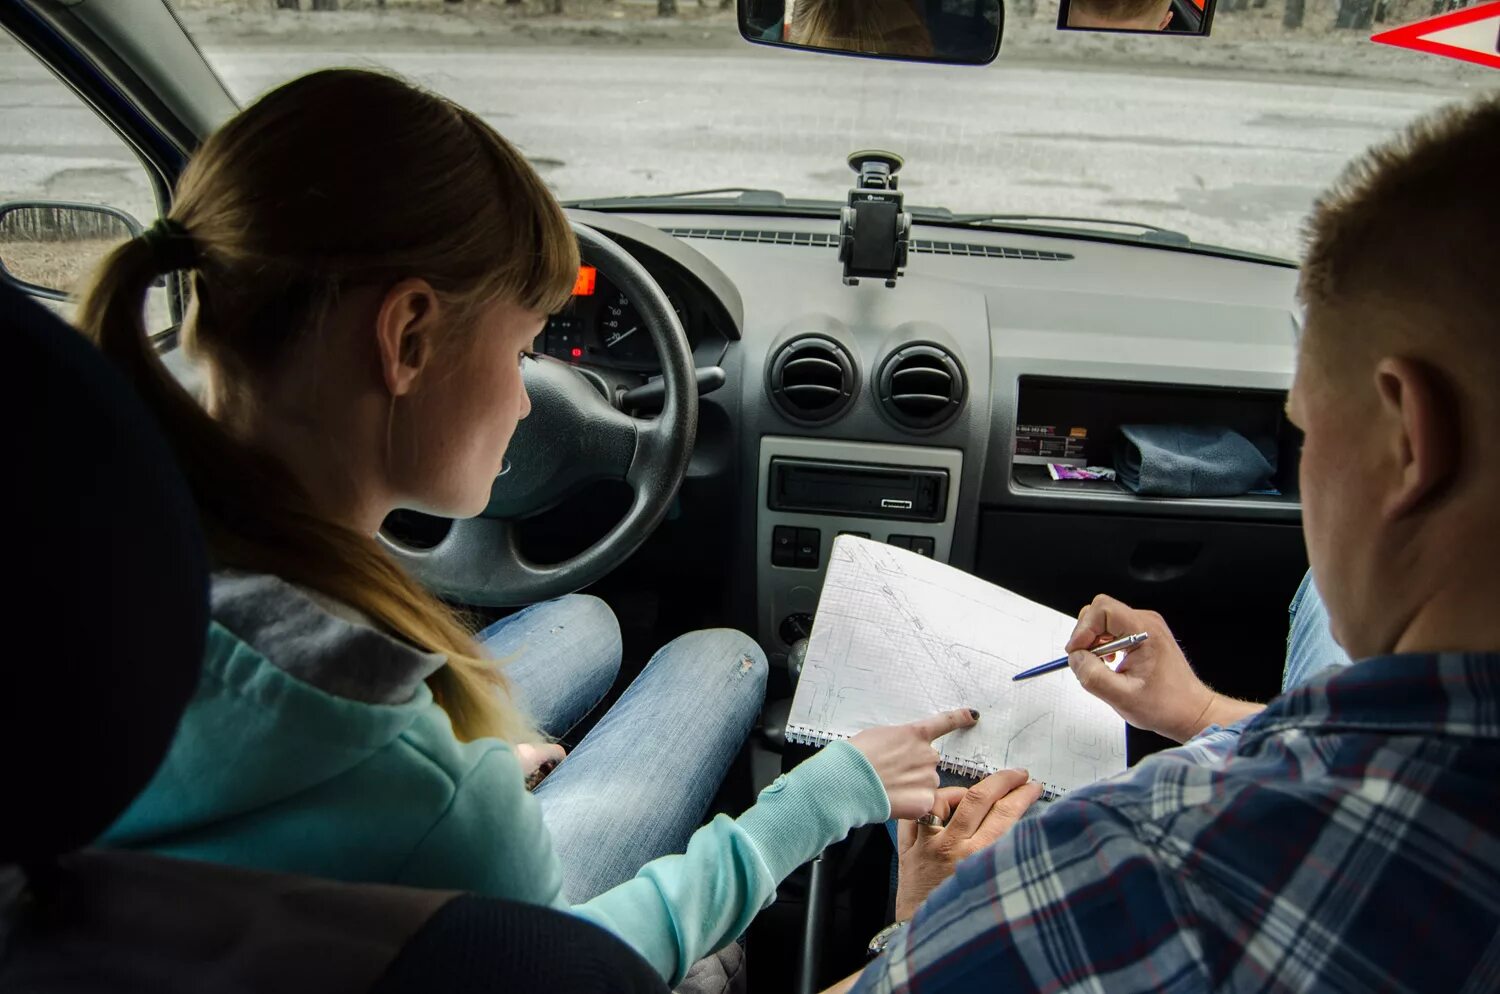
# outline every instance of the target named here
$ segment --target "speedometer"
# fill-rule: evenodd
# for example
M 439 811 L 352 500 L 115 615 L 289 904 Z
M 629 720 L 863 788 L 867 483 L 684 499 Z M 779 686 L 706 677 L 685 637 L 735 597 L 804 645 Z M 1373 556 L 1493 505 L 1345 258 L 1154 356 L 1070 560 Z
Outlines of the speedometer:
M 622 291 L 616 290 L 601 300 L 598 315 L 596 348 L 601 358 L 620 363 L 654 365 L 657 361 L 657 353 L 646 326 L 637 309 Z M 672 303 L 680 321 L 686 326 L 685 315 L 681 306 L 674 299 Z

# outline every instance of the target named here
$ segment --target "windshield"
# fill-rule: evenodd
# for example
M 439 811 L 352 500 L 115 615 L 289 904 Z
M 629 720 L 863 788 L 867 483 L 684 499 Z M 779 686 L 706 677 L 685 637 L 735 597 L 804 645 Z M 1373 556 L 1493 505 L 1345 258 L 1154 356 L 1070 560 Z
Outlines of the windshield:
M 1195 241 L 1292 259 L 1299 255 L 1298 225 L 1316 195 L 1352 156 L 1438 104 L 1500 85 L 1500 72 L 1371 43 L 1370 33 L 1431 15 L 1434 0 L 1341 0 L 1246 0 L 1221 0 L 1208 39 L 1058 32 L 1056 3 L 1007 3 L 1000 58 L 987 68 L 924 65 L 787 51 L 741 41 L 732 4 L 670 0 L 278 0 L 281 10 L 267 0 L 182 0 L 181 17 L 233 94 L 241 103 L 301 72 L 332 65 L 386 66 L 475 110 L 520 147 L 564 201 L 736 186 L 777 190 L 789 197 L 842 201 L 854 177 L 844 162 L 851 150 L 891 149 L 907 160 L 901 179 L 908 205 L 970 214 L 1053 215 L 1138 222 L 1178 231 Z M 1291 4 L 1301 9 L 1301 27 L 1287 28 Z

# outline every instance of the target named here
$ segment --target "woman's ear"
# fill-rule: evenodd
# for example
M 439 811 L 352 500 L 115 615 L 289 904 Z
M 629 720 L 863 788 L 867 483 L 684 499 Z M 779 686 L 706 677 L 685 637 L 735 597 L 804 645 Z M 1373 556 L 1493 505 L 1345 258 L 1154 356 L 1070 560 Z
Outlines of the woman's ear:
M 430 362 L 433 350 L 434 334 L 441 306 L 432 288 L 425 280 L 413 278 L 400 281 L 387 290 L 376 312 L 375 323 L 376 341 L 381 371 L 385 385 L 394 398 L 408 394 Z

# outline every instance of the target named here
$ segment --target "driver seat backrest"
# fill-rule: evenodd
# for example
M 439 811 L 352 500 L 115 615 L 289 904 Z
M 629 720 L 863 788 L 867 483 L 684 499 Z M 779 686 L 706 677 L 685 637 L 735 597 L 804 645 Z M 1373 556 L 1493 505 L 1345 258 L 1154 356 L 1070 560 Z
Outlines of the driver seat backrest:
M 665 991 L 654 971 L 622 942 L 591 924 L 551 909 L 437 891 L 345 883 L 126 852 L 84 849 L 122 812 L 156 772 L 198 681 L 208 619 L 207 559 L 191 495 L 151 414 L 106 360 L 72 328 L 11 288 L 0 285 L 0 335 L 9 347 L 21 388 L 0 392 L 0 410 L 12 431 L 3 519 L 11 530 L 7 561 L 18 592 L 7 604 L 7 681 L 0 693 L 0 736 L 6 815 L 0 819 L 0 989 L 41 993 L 88 990 L 332 992 L 376 990 L 381 994 L 486 990 Z

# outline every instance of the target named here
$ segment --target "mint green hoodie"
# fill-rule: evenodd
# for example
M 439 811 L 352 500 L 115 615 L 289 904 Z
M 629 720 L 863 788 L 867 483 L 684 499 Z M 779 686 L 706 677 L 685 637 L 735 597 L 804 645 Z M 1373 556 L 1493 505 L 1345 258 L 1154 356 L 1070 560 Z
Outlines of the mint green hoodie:
M 230 864 L 341 879 L 462 890 L 562 908 L 560 864 L 512 749 L 498 739 L 461 743 L 423 681 L 444 660 L 385 635 L 350 613 L 271 576 L 220 574 L 213 581 L 213 615 L 201 681 L 161 770 L 98 844 Z M 838 742 L 767 787 L 753 807 L 735 820 L 721 814 L 694 834 L 685 853 L 654 860 L 631 880 L 571 910 L 621 936 L 674 984 L 694 961 L 738 937 L 791 871 L 858 825 L 885 820 L 890 808 L 879 778 L 858 749 Z

